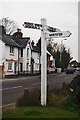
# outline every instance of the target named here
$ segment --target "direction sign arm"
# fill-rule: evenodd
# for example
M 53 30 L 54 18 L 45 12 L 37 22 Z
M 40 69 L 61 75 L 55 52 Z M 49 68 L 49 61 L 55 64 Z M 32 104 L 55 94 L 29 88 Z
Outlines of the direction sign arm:
M 71 34 L 73 34 L 69 31 L 62 31 L 58 32 L 48 32 L 48 38 L 59 38 L 70 37 Z

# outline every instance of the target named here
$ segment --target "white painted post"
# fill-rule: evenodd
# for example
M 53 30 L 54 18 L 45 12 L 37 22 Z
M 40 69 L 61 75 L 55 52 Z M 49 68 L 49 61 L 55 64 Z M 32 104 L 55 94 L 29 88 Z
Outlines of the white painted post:
M 42 106 L 46 106 L 47 96 L 47 60 L 46 47 L 47 40 L 46 39 L 46 19 L 41 19 L 42 28 L 41 33 L 41 104 Z

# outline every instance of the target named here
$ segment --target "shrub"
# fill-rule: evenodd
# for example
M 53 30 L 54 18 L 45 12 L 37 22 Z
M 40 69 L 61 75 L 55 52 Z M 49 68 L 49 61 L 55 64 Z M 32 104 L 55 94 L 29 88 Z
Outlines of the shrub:
M 72 97 L 68 94 L 67 93 L 64 89 L 65 88 L 61 89 L 49 89 L 49 86 L 48 88 L 47 97 L 48 95 L 47 100 L 47 106 L 51 106 L 65 108 L 73 110 L 77 107 L 76 106 L 73 100 L 73 97 Z M 39 102 L 41 101 L 40 98 L 41 100 L 40 95 L 41 97 L 40 90 L 37 88 L 33 89 L 28 90 L 30 89 L 25 89 L 24 91 L 24 95 L 17 100 L 17 105 L 18 107 L 25 106 L 40 106 L 41 103 Z
M 52 89 L 54 90 L 49 90 L 48 93 L 48 105 L 54 106 L 57 107 L 63 107 L 68 98 L 64 93 L 62 90 Z
M 34 105 L 40 105 L 40 91 L 38 89 L 34 89 L 30 90 L 26 89 L 24 91 L 24 95 L 17 100 L 17 106 L 21 106 Z

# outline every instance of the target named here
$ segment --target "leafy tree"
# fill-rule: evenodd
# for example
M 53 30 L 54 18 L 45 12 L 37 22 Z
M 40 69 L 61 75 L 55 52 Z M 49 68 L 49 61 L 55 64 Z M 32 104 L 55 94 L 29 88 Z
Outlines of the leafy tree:
M 62 59 L 61 57 L 62 62 L 61 60 L 62 68 L 66 68 L 67 67 L 70 60 L 71 59 L 70 55 L 69 51 L 68 53 L 65 49 L 62 51 Z
M 63 69 L 67 67 L 70 60 L 72 59 L 70 55 L 70 49 L 69 47 L 67 51 L 66 48 L 63 43 L 62 50 L 61 52 L 60 49 L 60 44 L 56 43 L 54 43 L 52 47 L 52 44 L 48 44 L 47 46 L 47 50 L 52 54 L 55 59 L 55 64 L 57 68 L 60 67 Z M 37 45 L 39 49 L 40 47 L 40 52 L 41 50 L 41 38 L 40 38 L 37 43 L 36 45 Z M 60 59 L 60 51 L 61 53 L 61 62 Z
M 54 53 L 54 54 L 56 61 L 56 67 L 61 67 L 63 69 L 67 67 L 70 60 L 71 60 L 70 51 L 69 50 L 67 51 L 65 46 L 63 44 L 63 50 L 62 51 L 58 50 L 56 50 L 58 51 Z M 61 62 L 60 59 L 60 51 L 61 53 Z
M 12 34 L 14 33 L 18 26 L 17 23 L 7 17 L 8 18 L 2 18 L 2 20 L 0 20 L 0 25 L 4 26 L 6 33 L 11 35 Z

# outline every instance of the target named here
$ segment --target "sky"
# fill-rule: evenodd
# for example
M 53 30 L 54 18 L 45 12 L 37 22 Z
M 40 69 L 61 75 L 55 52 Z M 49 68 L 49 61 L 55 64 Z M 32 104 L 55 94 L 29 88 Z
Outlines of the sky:
M 41 31 L 40 30 L 28 29 L 23 27 L 22 25 L 24 22 L 28 22 L 37 23 L 41 24 L 41 18 L 45 18 L 47 21 L 47 25 L 53 27 L 58 28 L 62 31 L 68 31 L 68 30 L 73 34 L 69 37 L 65 39 L 67 39 L 66 41 L 62 38 L 56 38 L 55 37 L 54 42 L 62 43 L 60 42 L 63 41 L 63 45 L 64 43 L 67 48 L 70 48 L 71 52 L 71 56 L 74 57 L 72 58 L 78 60 L 78 2 L 74 0 L 73 1 L 71 0 L 68 1 L 64 0 L 66 2 L 61 1 L 60 3 L 58 0 L 57 1 L 56 3 L 54 0 L 49 1 L 43 0 L 45 1 L 39 0 L 32 0 L 34 1 L 28 0 L 25 3 L 25 0 L 21 1 L 17 0 L 13 2 L 3 0 L 2 4 L 0 5 L 0 9 L 2 6 L 2 16 L 1 14 L 0 18 L 3 18 L 8 17 L 18 23 L 18 27 L 22 29 L 23 35 L 29 37 L 36 42 L 37 42 L 41 35 Z

